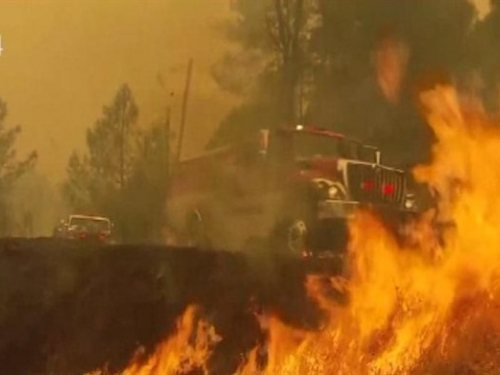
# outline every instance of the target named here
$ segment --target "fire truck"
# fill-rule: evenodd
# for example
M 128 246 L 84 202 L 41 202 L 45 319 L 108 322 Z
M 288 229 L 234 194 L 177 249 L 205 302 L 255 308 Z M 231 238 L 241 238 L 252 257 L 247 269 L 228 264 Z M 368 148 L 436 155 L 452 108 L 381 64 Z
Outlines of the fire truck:
M 173 176 L 167 214 L 181 244 L 203 248 L 228 249 L 243 249 L 249 242 L 261 239 L 269 240 L 273 247 L 291 254 L 317 253 L 326 250 L 338 250 L 345 244 L 348 236 L 346 221 L 361 207 L 366 207 L 400 223 L 416 212 L 416 202 L 408 187 L 408 179 L 405 171 L 382 164 L 380 151 L 376 148 L 329 130 L 313 126 L 297 125 L 298 126 L 259 130 L 256 135 L 244 141 L 223 147 L 196 158 L 189 159 L 179 163 Z

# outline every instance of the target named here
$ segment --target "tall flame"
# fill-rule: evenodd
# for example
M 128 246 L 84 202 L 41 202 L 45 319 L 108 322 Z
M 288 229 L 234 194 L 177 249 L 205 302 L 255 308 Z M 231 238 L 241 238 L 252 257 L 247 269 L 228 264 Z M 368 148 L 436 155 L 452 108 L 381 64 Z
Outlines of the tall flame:
M 500 362 L 499 270 L 500 266 L 500 128 L 479 108 L 463 105 L 457 92 L 452 87 L 439 87 L 420 96 L 427 119 L 438 140 L 433 149 L 432 164 L 415 169 L 415 177 L 431 186 L 439 197 L 437 220 L 454 224 L 444 231 L 444 241 L 437 241 L 434 234 L 432 211 L 413 227 L 415 243 L 405 249 L 373 214 L 359 211 L 350 225 L 352 238 L 349 248 L 349 279 L 345 287 L 350 301 L 343 307 L 330 299 L 317 278 L 308 278 L 307 289 L 325 312 L 326 320 L 320 331 L 304 331 L 289 327 L 272 314 L 260 317 L 262 329 L 268 332 L 268 363 L 262 368 L 257 358 L 261 348 L 254 348 L 237 373 L 241 375 L 257 374 L 278 375 L 336 374 L 340 375 L 457 373 L 457 369 L 483 374 L 498 373 Z M 180 367 L 180 354 L 187 341 L 186 330 L 181 328 L 178 335 L 166 341 L 145 366 L 132 365 L 124 374 L 170 374 L 169 368 Z M 201 355 L 191 354 L 192 363 L 201 364 L 207 360 L 207 334 L 201 334 Z
M 270 361 L 263 374 L 376 374 L 443 373 L 457 362 L 481 369 L 480 373 L 486 373 L 492 364 L 500 365 L 500 356 L 488 358 L 486 354 L 472 360 L 472 352 L 477 353 L 465 339 L 461 329 L 470 329 L 467 334 L 476 335 L 479 329 L 495 331 L 500 325 L 500 319 L 493 313 L 495 304 L 499 302 L 498 279 L 500 262 L 500 130 L 479 108 L 463 106 L 456 91 L 449 87 L 439 87 L 421 95 L 428 121 L 438 140 L 433 150 L 433 163 L 415 169 L 416 178 L 435 189 L 439 197 L 438 220 L 454 223 L 445 233 L 443 246 L 431 235 L 432 216 L 424 216 L 416 228 L 419 248 L 402 248 L 376 217 L 366 212 L 359 212 L 351 224 L 350 263 L 351 273 L 349 283 L 350 302 L 347 308 L 328 306 L 313 279 L 309 284 L 311 293 L 321 301 L 320 305 L 328 311 L 328 324 L 319 332 L 304 333 L 302 341 L 285 355 L 281 354 L 278 361 Z M 500 349 L 500 333 L 494 338 L 496 354 Z M 474 346 L 482 347 L 485 340 L 483 336 Z M 281 328 L 277 325 L 269 328 L 270 332 Z M 242 371 L 254 366 L 250 361 Z
M 185 374 L 198 369 L 198 373 L 208 374 L 207 363 L 214 345 L 221 339 L 216 333 L 213 326 L 203 320 L 196 321 L 197 309 L 195 306 L 189 306 L 178 322 L 176 335 L 172 336 L 159 346 L 154 354 L 144 363 L 137 360 L 133 361 L 130 367 L 125 370 L 122 375 L 139 375 L 162 374 Z
M 194 373 L 199 374 L 208 374 L 207 363 L 213 348 L 221 339 L 216 333 L 213 326 L 202 319 L 197 320 L 198 309 L 195 305 L 189 306 L 178 320 L 175 334 L 168 338 L 156 348 L 155 352 L 146 359 L 141 349 L 136 354 L 127 368 L 122 373 L 122 375 L 161 375 Z M 111 375 L 107 370 L 96 370 L 85 375 Z

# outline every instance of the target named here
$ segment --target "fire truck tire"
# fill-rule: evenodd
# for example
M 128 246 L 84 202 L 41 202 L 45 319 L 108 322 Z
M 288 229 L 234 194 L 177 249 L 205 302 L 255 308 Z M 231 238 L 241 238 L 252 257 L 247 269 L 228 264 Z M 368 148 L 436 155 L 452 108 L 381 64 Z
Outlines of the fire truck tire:
M 301 256 L 308 253 L 308 241 L 309 227 L 306 220 L 300 219 L 290 219 L 284 221 L 278 225 L 274 234 L 274 242 L 273 246 L 279 251 L 283 252 L 288 255 L 295 256 Z

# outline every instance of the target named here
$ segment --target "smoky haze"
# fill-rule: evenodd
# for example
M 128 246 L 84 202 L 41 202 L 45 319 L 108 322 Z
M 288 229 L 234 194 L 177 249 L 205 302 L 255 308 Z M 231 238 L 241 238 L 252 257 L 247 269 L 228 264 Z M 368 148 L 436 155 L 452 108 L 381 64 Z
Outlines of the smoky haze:
M 140 109 L 141 123 L 146 123 L 164 114 L 166 101 L 172 103 L 174 126 L 178 121 L 187 60 L 193 56 L 195 65 L 189 119 L 195 126 L 187 129 L 185 151 L 188 156 L 199 152 L 220 121 L 235 102 L 233 97 L 218 88 L 211 78 L 210 69 L 223 55 L 227 46 L 225 38 L 213 28 L 214 24 L 231 17 L 230 2 L 225 0 L 163 1 L 62 1 L 55 0 L 27 1 L 5 1 L 0 4 L 0 20 L 3 52 L 0 58 L 0 96 L 6 100 L 9 110 L 9 124 L 21 124 L 24 131 L 17 144 L 20 153 L 35 149 L 40 153 L 37 168 L 53 182 L 63 179 L 68 157 L 73 148 L 84 148 L 85 131 L 96 120 L 104 103 L 109 101 L 119 85 L 128 82 L 136 97 Z M 482 16 L 488 11 L 488 0 L 474 0 Z
M 68 157 L 73 149 L 83 149 L 86 129 L 92 125 L 99 115 L 104 104 L 110 101 L 121 83 L 129 83 L 140 109 L 140 123 L 145 124 L 164 115 L 167 101 L 172 105 L 173 127 L 178 123 L 186 66 L 190 56 L 194 59 L 193 89 L 191 95 L 189 121 L 196 125 L 186 131 L 186 155 L 200 151 L 209 135 L 231 104 L 231 98 L 218 90 L 209 73 L 210 67 L 224 51 L 226 41 L 213 28 L 214 23 L 230 16 L 229 1 L 67 1 L 7 1 L 0 3 L 0 20 L 3 52 L 0 58 L 0 95 L 7 103 L 9 111 L 8 124 L 21 124 L 24 130 L 16 146 L 21 154 L 36 148 L 39 154 L 37 169 L 52 181 L 59 181 L 64 178 Z
M 27 1 L 5 1 L 0 4 L 0 31 L 2 46 L 0 61 L 0 97 L 7 103 L 8 113 L 5 122 L 7 126 L 22 125 L 22 132 L 14 147 L 21 158 L 32 150 L 39 152 L 34 175 L 18 182 L 25 185 L 11 204 L 45 212 L 46 222 L 36 224 L 45 234 L 64 207 L 58 198 L 57 185 L 65 179 L 69 156 L 73 150 L 86 151 L 86 132 L 101 115 L 103 106 L 111 102 L 119 87 L 128 83 L 139 109 L 138 125 L 145 127 L 164 118 L 167 105 L 172 108 L 172 129 L 175 134 L 180 120 L 181 105 L 188 61 L 193 57 L 194 67 L 188 113 L 183 158 L 199 154 L 217 129 L 225 131 L 224 121 L 239 133 L 249 124 L 271 124 L 276 114 L 275 108 L 268 112 L 256 105 L 257 120 L 244 111 L 227 116 L 235 106 L 248 97 L 237 95 L 221 85 L 228 66 L 222 63 L 233 43 L 238 46 L 238 35 L 222 32 L 219 26 L 235 17 L 230 0 L 152 1 L 61 1 L 55 0 Z M 47 214 L 47 209 L 28 201 L 33 197 L 33 189 L 41 180 L 46 187 L 47 207 L 60 207 Z M 243 62 L 234 68 L 241 73 L 243 85 L 253 85 L 260 71 L 247 69 L 249 60 Z M 482 19 L 489 10 L 488 1 L 475 0 L 475 4 Z M 365 88 L 361 87 L 351 96 L 356 99 L 367 97 Z M 260 4 L 256 13 L 249 14 L 249 22 L 258 25 Z M 219 82 L 214 81 L 214 69 L 219 66 Z M 269 91 L 263 100 L 281 96 Z M 328 87 L 324 87 L 326 94 L 324 98 L 331 99 Z M 384 124 L 388 117 L 383 113 L 379 117 Z M 321 108 L 316 111 L 317 118 L 322 116 Z M 344 122 L 349 124 L 352 118 L 347 116 Z M 245 92 L 249 87 L 240 87 L 240 91 Z M 323 107 L 330 108 L 330 101 Z M 245 44 L 239 44 L 246 51 Z
M 0 97 L 7 103 L 8 113 L 4 124 L 9 128 L 20 124 L 23 129 L 14 146 L 20 159 L 33 150 L 37 150 L 38 158 L 34 171 L 18 181 L 6 205 L 12 210 L 9 230 L 11 235 L 50 235 L 54 224 L 69 211 L 60 195 L 59 184 L 65 180 L 68 160 L 73 150 L 86 152 L 86 132 L 101 115 L 103 106 L 110 102 L 121 85 L 126 84 L 130 86 L 139 108 L 138 125 L 145 127 L 164 118 L 167 106 L 171 106 L 173 134 L 177 133 L 188 60 L 193 57 L 194 67 L 183 156 L 189 156 L 200 152 L 213 131 L 235 100 L 230 95 L 218 89 L 210 74 L 211 67 L 224 53 L 227 43 L 214 27 L 221 20 L 231 17 L 229 1 L 70 1 L 48 0 L 44 1 L 5 1 L 0 4 L 0 35 L 3 49 L 0 56 Z

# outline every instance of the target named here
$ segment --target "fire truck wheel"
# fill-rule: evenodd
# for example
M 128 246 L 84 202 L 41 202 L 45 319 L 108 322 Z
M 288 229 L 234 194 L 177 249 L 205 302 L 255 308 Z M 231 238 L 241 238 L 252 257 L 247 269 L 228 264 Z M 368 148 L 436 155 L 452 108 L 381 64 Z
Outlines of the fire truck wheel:
M 275 245 L 278 251 L 282 251 L 289 255 L 296 256 L 301 256 L 307 252 L 308 242 L 308 227 L 306 221 L 301 219 L 296 219 L 292 220 L 287 220 L 283 222 L 276 228 L 275 236 Z
M 294 220 L 288 228 L 287 231 L 287 247 L 290 252 L 295 255 L 300 255 L 304 254 L 307 250 L 307 240 L 308 230 L 305 220 Z

